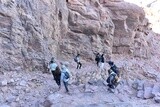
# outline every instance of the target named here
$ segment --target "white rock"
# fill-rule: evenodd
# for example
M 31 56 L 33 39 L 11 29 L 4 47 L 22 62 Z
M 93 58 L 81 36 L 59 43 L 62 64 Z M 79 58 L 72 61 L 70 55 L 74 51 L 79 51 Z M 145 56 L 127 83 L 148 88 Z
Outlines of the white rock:
M 6 86 L 7 84 L 7 80 L 0 80 L 0 86 Z
M 139 90 L 143 90 L 144 86 L 144 81 L 139 81 L 138 86 L 137 90 L 138 89 Z
M 10 79 L 10 81 L 8 82 L 13 83 L 14 81 L 14 79 Z
M 23 80 L 18 84 L 22 86 L 26 86 L 27 84 L 27 82 Z
M 155 97 L 159 92 L 160 94 L 160 84 L 154 84 L 154 86 L 152 90 L 152 93 Z
M 8 88 L 6 87 L 2 87 L 1 89 L 3 93 L 7 92 Z
M 10 103 L 14 101 L 15 100 L 15 96 L 9 95 L 8 97 L 7 95 L 6 101 Z
M 16 86 L 15 89 L 17 90 L 21 90 L 22 88 L 22 86 Z
M 26 93 L 29 93 L 30 91 L 29 87 L 28 89 L 27 87 L 25 90 Z
M 18 96 L 15 101 L 18 102 L 20 101 L 20 98 Z
M 144 91 L 143 90 L 139 90 L 138 92 L 137 90 L 137 97 L 139 98 L 143 98 L 144 96 Z
M 46 102 L 51 103 L 49 104 L 53 104 L 53 102 L 54 102 L 58 99 L 59 99 L 63 97 L 64 96 L 58 93 L 56 94 L 52 94 L 47 97 Z
M 144 90 L 144 98 L 147 99 L 155 97 L 154 96 L 152 93 L 152 87 L 145 87 Z

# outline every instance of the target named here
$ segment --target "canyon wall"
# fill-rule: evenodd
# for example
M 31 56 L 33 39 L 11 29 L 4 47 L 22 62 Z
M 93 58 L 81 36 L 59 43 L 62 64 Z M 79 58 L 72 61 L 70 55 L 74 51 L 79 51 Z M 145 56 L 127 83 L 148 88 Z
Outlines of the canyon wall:
M 148 21 L 145 17 L 145 14 L 142 8 L 132 4 L 124 2 L 123 0 L 38 0 L 0 0 L 0 58 L 1 56 L 0 65 L 0 71 L 24 71 L 22 70 L 34 71 L 39 70 L 44 71 L 46 67 L 46 63 L 49 61 L 52 56 L 62 60 L 73 60 L 73 56 L 80 52 L 83 61 L 89 61 L 94 60 L 94 53 L 98 52 L 105 53 L 106 60 L 111 59 L 113 54 L 131 55 L 136 57 L 149 58 L 150 56 L 149 40 L 150 36 L 148 36 L 150 29 L 148 26 Z

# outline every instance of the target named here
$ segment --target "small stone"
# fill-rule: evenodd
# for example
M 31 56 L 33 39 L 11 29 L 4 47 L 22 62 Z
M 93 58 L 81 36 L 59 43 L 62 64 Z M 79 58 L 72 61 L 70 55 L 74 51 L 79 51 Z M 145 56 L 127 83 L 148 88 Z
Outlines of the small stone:
M 8 97 L 7 95 L 6 101 L 10 103 L 14 101 L 15 100 L 15 96 L 9 95 Z
M 3 93 L 6 93 L 8 89 L 7 87 L 2 87 L 1 89 Z
M 14 79 L 12 79 L 8 82 L 13 83 L 14 81 Z
M 27 84 L 27 82 L 23 80 L 22 80 L 19 85 L 24 86 L 28 85 Z
M 143 98 L 144 96 L 144 91 L 143 90 L 139 90 L 137 93 L 137 97 L 139 98 Z
M 16 86 L 17 91 L 18 90 L 21 90 L 23 88 L 20 86 Z
M 144 98 L 147 99 L 155 97 L 154 96 L 152 93 L 152 88 L 150 87 L 145 87 L 144 90 Z
M 28 89 L 27 87 L 25 90 L 26 93 L 29 93 L 30 91 L 29 87 Z
M 19 91 L 17 90 L 12 90 L 12 94 L 15 96 L 18 96 L 19 95 Z
M 20 98 L 18 96 L 15 101 L 18 102 L 20 101 Z
M 152 93 L 155 97 L 159 92 L 160 94 L 160 84 L 154 84 L 154 86 L 152 90 Z
M 7 84 L 7 80 L 1 80 L 0 82 L 0 86 L 6 86 Z

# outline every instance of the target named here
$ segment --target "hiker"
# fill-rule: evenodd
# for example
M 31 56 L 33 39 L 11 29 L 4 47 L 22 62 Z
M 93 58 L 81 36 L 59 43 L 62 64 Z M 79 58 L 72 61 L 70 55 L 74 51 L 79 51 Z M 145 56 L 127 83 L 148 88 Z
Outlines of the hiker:
M 109 88 L 114 89 L 115 89 L 118 84 L 117 83 L 118 78 L 117 74 L 112 70 L 110 69 L 108 70 L 109 76 L 107 79 L 107 81 Z
M 110 69 L 114 71 L 117 75 L 119 78 L 120 74 L 120 73 L 117 67 L 114 63 L 115 62 L 109 61 L 108 62 L 109 66 L 110 64 Z
M 101 58 L 99 57 L 101 57 L 99 53 L 97 53 L 96 56 L 95 60 L 98 67 L 100 67 L 100 62 Z
M 74 58 L 74 60 L 77 64 L 77 69 L 81 69 L 82 63 L 80 61 L 80 54 L 76 54 L 78 55 Z
M 51 72 L 54 78 L 54 79 L 59 87 L 59 90 L 61 88 L 60 77 L 61 77 L 61 73 L 60 69 L 56 63 L 54 58 L 52 57 L 51 61 L 49 63 L 49 69 Z
M 103 71 L 104 65 L 104 54 L 102 54 L 100 58 L 100 67 Z
M 115 89 L 117 86 L 119 82 L 119 71 L 117 67 L 114 63 L 115 62 L 109 61 L 108 63 L 110 66 L 111 67 L 108 71 L 109 77 L 108 76 L 107 81 L 109 88 Z
M 62 64 L 61 67 L 61 83 L 62 81 L 64 85 L 67 93 L 69 92 L 68 87 L 68 82 L 70 77 L 70 73 L 67 67 L 68 67 L 67 64 Z

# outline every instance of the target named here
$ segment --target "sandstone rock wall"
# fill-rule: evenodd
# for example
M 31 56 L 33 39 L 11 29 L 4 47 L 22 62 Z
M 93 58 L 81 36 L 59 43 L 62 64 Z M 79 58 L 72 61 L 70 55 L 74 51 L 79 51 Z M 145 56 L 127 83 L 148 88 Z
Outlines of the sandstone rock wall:
M 122 0 L 101 0 L 100 2 L 102 5 L 110 10 L 110 15 L 115 26 L 114 36 L 113 41 L 113 48 L 112 52 L 116 54 L 130 54 L 134 56 L 148 58 L 150 53 L 150 51 L 147 44 L 145 39 L 149 28 L 147 19 L 145 19 L 145 12 L 139 7 L 135 5 L 128 3 L 127 3 Z
M 150 51 L 147 47 L 149 46 L 145 36 L 146 34 L 147 22 L 144 18 L 144 13 L 142 9 L 135 5 L 126 3 L 122 0 L 38 0 L 40 1 L 32 0 L 0 0 L 0 55 L 1 59 L 0 64 L 1 71 L 18 71 L 27 70 L 32 71 L 39 70 L 43 71 L 45 67 L 45 63 L 54 55 L 57 59 L 72 59 L 74 54 L 80 53 L 83 60 L 87 61 L 94 60 L 94 52 L 105 52 L 106 59 L 110 59 L 113 54 L 129 54 L 142 57 L 148 58 Z
M 6 0 L 8 1 L 3 0 L 0 4 L 0 24 L 1 30 L 0 34 L 1 40 L 0 44 L 1 48 L 1 57 L 2 59 L 0 63 L 2 71 L 3 70 L 8 70 L 6 71 L 17 70 L 22 70 L 27 69 L 31 71 L 37 70 L 41 70 L 43 69 L 43 65 L 52 55 L 56 56 L 58 53 L 59 45 L 58 45 L 60 38 L 61 40 L 61 35 L 65 35 L 66 34 L 68 14 L 68 10 L 66 6 L 66 2 L 63 0 L 42 0 L 38 1 L 34 0 Z

